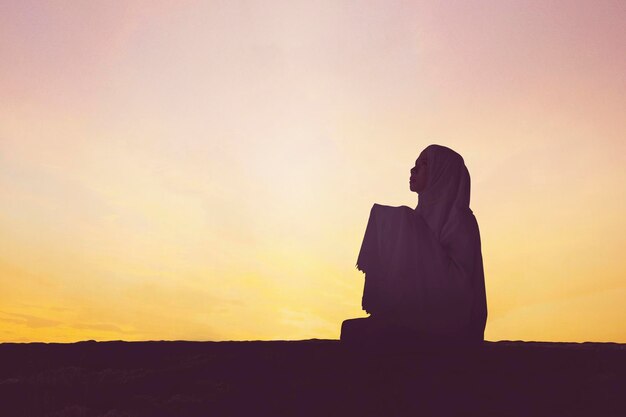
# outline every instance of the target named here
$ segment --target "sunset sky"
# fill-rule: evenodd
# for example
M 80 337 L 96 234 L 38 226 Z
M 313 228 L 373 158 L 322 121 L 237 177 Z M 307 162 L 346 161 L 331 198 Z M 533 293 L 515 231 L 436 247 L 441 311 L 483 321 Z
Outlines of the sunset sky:
M 354 267 L 372 203 L 416 207 L 419 196 L 409 191 L 409 170 L 422 149 L 432 143 L 448 146 L 463 155 L 472 178 L 471 205 L 480 227 L 489 313 L 485 337 L 489 340 L 598 341 L 626 342 L 626 1 L 389 1 L 50 1 L 0 0 L 0 341 L 157 340 L 228 340 L 338 338 L 343 319 L 366 316 L 361 307 L 364 275 Z

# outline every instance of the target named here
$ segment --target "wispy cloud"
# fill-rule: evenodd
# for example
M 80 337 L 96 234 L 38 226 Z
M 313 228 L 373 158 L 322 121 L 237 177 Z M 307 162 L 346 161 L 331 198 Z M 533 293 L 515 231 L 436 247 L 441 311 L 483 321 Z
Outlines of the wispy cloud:
M 51 319 L 39 317 L 31 315 L 19 313 L 12 313 L 8 312 L 0 311 L 0 314 L 11 316 L 8 318 L 0 318 L 0 321 L 10 322 L 23 325 L 30 328 L 36 328 L 53 327 L 62 324 L 62 322 L 58 320 Z
M 137 332 L 133 330 L 125 330 L 118 326 L 110 323 L 81 323 L 77 324 L 71 324 L 67 326 L 75 329 L 92 330 L 104 331 L 111 332 L 127 334 L 136 334 Z

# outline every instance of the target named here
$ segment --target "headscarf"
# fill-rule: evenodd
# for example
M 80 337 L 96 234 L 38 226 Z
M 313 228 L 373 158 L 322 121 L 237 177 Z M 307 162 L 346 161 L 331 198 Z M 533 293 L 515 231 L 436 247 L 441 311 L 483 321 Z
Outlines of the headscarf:
M 440 242 L 446 241 L 445 232 L 449 229 L 444 226 L 453 224 L 458 216 L 465 216 L 473 211 L 469 208 L 470 198 L 470 178 L 468 170 L 461 155 L 449 148 L 441 145 L 431 144 L 422 151 L 419 157 L 427 156 L 428 178 L 426 187 L 419 195 L 419 200 L 415 211 L 422 216 Z

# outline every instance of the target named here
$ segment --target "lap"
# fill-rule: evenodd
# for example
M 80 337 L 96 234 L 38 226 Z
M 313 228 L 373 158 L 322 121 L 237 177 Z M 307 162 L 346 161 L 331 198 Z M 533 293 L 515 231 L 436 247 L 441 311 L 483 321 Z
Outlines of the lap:
M 397 341 L 415 339 L 418 335 L 413 331 L 409 329 L 391 321 L 372 317 L 363 318 L 349 319 L 343 322 L 341 330 L 341 341 L 349 343 L 365 343 L 374 342 Z

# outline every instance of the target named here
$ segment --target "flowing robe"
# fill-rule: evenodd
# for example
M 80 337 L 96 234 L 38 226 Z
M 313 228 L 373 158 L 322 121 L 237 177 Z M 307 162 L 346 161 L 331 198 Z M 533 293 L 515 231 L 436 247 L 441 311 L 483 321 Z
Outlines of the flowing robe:
M 365 284 L 362 302 L 363 309 L 375 316 L 386 317 L 411 329 L 423 336 L 441 339 L 483 341 L 487 312 L 480 235 L 476 219 L 470 209 L 456 208 L 451 222 L 444 227 L 440 238 L 436 236 L 419 212 L 406 206 L 395 207 L 373 204 L 357 262 L 357 268 L 365 273 Z

